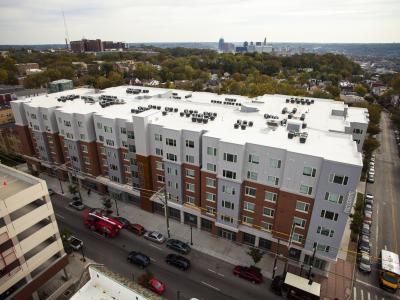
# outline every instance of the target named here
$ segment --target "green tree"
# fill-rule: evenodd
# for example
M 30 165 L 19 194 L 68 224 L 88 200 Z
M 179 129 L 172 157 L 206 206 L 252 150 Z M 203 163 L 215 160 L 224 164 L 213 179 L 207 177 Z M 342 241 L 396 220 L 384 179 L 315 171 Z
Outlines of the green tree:
M 400 93 L 400 75 L 396 75 L 396 77 L 395 77 L 391 80 L 390 85 L 396 93 Z
M 364 96 L 366 95 L 368 91 L 367 90 L 362 84 L 357 84 L 354 88 L 354 90 L 358 95 L 363 97 Z
M 335 98 L 339 96 L 340 96 L 340 90 L 338 86 L 334 85 L 328 85 L 326 88 L 327 91 Z
M 78 186 L 73 184 L 69 184 L 71 185 L 68 185 L 68 189 L 69 193 L 73 195 L 73 197 L 77 196 L 75 195 L 79 193 Z
M 72 252 L 73 250 L 70 244 L 69 238 L 72 236 L 72 232 L 68 229 L 66 228 L 62 228 L 64 229 L 60 230 L 60 234 L 64 249 L 68 254 Z
M 110 81 L 112 86 L 117 86 L 122 85 L 124 81 L 120 73 L 112 71 L 112 73 L 111 71 L 108 77 L 109 82 Z
M 7 70 L 3 69 L 0 69 L 0 83 L 3 84 L 7 84 L 8 80 L 8 74 Z
M 259 262 L 260 262 L 262 258 L 265 253 L 266 252 L 262 251 L 258 248 L 253 247 L 249 247 L 249 251 L 247 253 L 253 260 L 253 261 L 255 265 Z
M 113 70 L 113 64 L 108 62 L 101 64 L 100 69 L 101 73 L 105 76 L 107 77 Z
M 112 86 L 112 82 L 107 78 L 103 76 L 99 76 L 96 80 L 95 87 L 99 89 L 103 89 L 108 88 Z
M 375 135 L 380 133 L 381 131 L 380 126 L 376 124 L 370 123 L 368 126 L 367 132 L 371 135 Z
M 363 150 L 366 156 L 368 155 L 369 157 L 378 147 L 379 149 L 380 144 L 376 139 L 369 137 L 365 139 L 363 146 Z
M 105 214 L 109 214 L 111 213 L 112 203 L 111 199 L 107 197 L 105 197 L 102 202 L 104 211 L 107 213 Z

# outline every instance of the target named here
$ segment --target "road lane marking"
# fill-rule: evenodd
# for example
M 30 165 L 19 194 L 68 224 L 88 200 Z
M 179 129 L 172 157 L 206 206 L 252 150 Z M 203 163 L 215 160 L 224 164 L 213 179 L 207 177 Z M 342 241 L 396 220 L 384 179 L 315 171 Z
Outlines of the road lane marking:
M 56 213 L 56 216 L 62 219 L 64 219 L 66 218 L 61 215 Z
M 368 291 L 367 294 L 368 298 L 367 296 L 368 300 L 371 300 L 370 295 L 370 293 Z
M 356 288 L 354 285 L 353 290 L 353 300 L 356 300 L 357 299 Z
M 150 257 L 150 260 L 154 262 L 156 262 L 156 260 L 154 258 Z
M 215 271 L 211 269 L 206 269 L 209 271 L 213 273 L 222 277 L 225 277 L 225 275 L 220 273 L 218 273 Z
M 203 281 L 201 281 L 202 284 L 211 288 L 215 290 L 220 291 L 220 289 L 214 286 Z
M 384 245 L 384 249 L 387 250 L 387 245 Z
M 149 243 L 148 245 L 161 251 L 163 250 L 159 247 Z
M 209 269 L 207 270 L 215 274 L 217 272 L 213 270 L 211 270 L 213 269 Z
M 222 277 L 224 277 L 224 275 L 220 273 L 218 273 L 216 274 Z
M 361 300 L 364 300 L 364 296 L 362 288 L 360 291 L 361 293 Z

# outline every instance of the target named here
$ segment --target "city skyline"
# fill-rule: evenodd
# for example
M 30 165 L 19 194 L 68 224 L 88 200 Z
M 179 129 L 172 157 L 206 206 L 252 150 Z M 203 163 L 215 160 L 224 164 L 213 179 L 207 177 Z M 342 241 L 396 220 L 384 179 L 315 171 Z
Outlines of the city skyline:
M 1 3 L 0 33 L 1 37 L 0 44 L 31 44 L 64 43 L 65 31 L 62 15 L 62 9 L 65 13 L 70 40 L 77 40 L 83 38 L 100 38 L 104 40 L 121 40 L 127 42 L 202 42 L 217 41 L 222 36 L 228 41 L 261 40 L 266 34 L 268 42 L 359 43 L 385 43 L 400 42 L 400 34 L 393 29 L 399 27 L 400 21 L 396 17 L 400 11 L 400 2 L 387 0 L 376 3 L 370 0 L 359 0 L 348 3 L 343 0 L 335 0 L 322 4 L 314 0 L 307 0 L 300 3 L 289 0 L 284 0 L 277 3 L 266 3 L 260 0 L 244 1 L 240 0 L 228 1 L 224 0 L 212 1 L 174 1 L 174 5 L 164 3 L 160 0 L 150 2 L 140 1 L 133 2 L 122 0 L 116 2 L 98 1 L 88 1 L 84 3 L 74 0 L 68 2 L 60 1 L 49 1 L 38 7 L 34 1 L 28 0 L 11 1 L 6 0 Z

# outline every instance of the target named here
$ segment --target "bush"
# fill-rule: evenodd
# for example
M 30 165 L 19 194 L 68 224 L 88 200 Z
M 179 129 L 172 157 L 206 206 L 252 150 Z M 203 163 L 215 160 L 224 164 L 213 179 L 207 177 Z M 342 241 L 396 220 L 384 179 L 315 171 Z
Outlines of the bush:
M 354 211 L 356 212 L 350 216 L 352 219 L 350 226 L 352 233 L 358 235 L 361 231 L 363 220 L 364 199 L 364 195 L 361 193 L 357 193 L 357 195 L 356 202 L 354 206 Z

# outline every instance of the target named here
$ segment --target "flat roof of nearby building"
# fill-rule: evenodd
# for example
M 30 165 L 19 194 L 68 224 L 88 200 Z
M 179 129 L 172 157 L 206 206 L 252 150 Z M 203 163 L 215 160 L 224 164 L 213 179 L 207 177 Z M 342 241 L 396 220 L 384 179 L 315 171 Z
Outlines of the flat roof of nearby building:
M 399 255 L 393 252 L 392 252 L 382 249 L 381 252 L 381 263 L 382 269 L 391 272 L 395 274 L 400 275 L 400 268 Z
M 284 283 L 285 284 L 289 286 L 294 287 L 301 290 L 318 297 L 320 297 L 320 291 L 321 285 L 318 283 L 313 281 L 310 285 L 309 282 L 311 282 L 307 279 L 288 272 L 287 271 Z
M 305 104 L 287 103 L 287 99 L 293 98 L 292 96 L 278 95 L 266 95 L 255 98 L 251 98 L 235 95 L 220 95 L 209 93 L 136 86 L 119 86 L 96 92 L 94 89 L 81 88 L 52 94 L 42 95 L 28 99 L 18 100 L 32 107 L 55 108 L 64 113 L 87 114 L 94 113 L 103 117 L 113 119 L 120 119 L 132 122 L 132 115 L 131 110 L 139 107 L 160 106 L 161 110 L 151 109 L 135 115 L 140 116 L 150 116 L 153 124 L 160 125 L 173 130 L 205 131 L 205 136 L 217 138 L 227 143 L 243 144 L 250 143 L 285 149 L 293 152 L 320 157 L 330 160 L 362 166 L 362 158 L 353 139 L 351 134 L 345 134 L 345 129 L 350 127 L 350 121 L 368 125 L 368 114 L 365 108 L 350 108 L 342 102 L 326 99 L 304 98 L 314 103 L 309 105 Z M 298 110 L 288 122 L 295 122 L 300 121 L 300 116 L 305 115 L 306 128 L 299 131 L 308 133 L 306 144 L 299 143 L 299 138 L 288 139 L 288 132 L 285 126 L 279 125 L 279 121 L 287 118 L 288 114 L 283 114 L 282 110 L 286 107 L 290 112 L 294 108 Z M 92 96 L 97 102 L 100 95 L 110 95 L 124 100 L 125 104 L 115 104 L 102 108 L 99 103 L 86 103 L 81 99 L 63 102 L 56 101 L 58 97 L 72 94 L 83 96 Z M 202 123 L 192 122 L 191 117 L 179 116 L 185 109 L 196 110 L 200 113 L 209 112 L 218 114 L 215 120 Z M 245 130 L 234 129 L 234 124 L 238 120 L 244 120 L 253 122 L 253 127 L 247 126 Z M 268 126 L 264 117 L 265 113 L 277 117 L 278 127 Z M 126 93 L 127 88 L 147 90 L 147 93 L 131 94 Z M 178 108 L 178 112 L 169 112 L 163 116 L 161 112 L 166 107 Z M 236 104 L 232 105 L 222 104 L 228 101 Z
M 6 166 L 0 163 L 0 200 L 4 200 L 25 189 L 29 187 L 42 181 L 42 180 L 34 177 L 30 175 L 12 168 Z
M 54 81 L 50 82 L 50 84 L 57 84 L 68 83 L 72 81 L 73 80 L 67 79 L 61 79 Z

